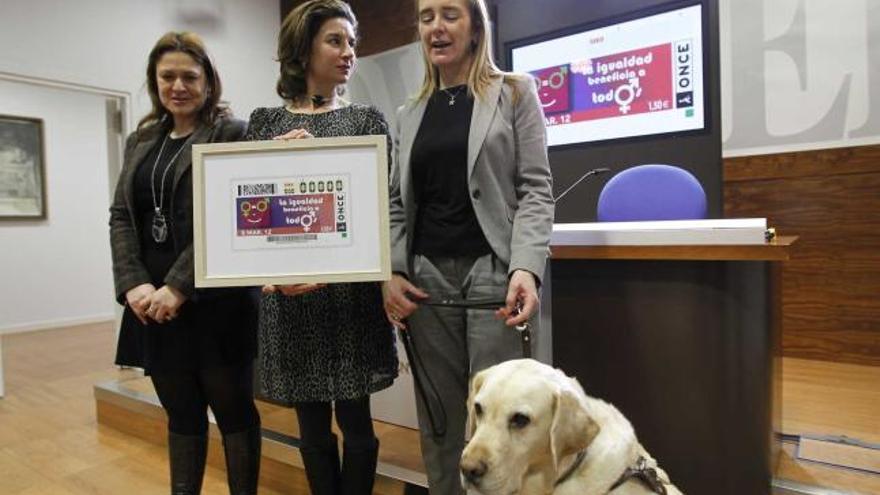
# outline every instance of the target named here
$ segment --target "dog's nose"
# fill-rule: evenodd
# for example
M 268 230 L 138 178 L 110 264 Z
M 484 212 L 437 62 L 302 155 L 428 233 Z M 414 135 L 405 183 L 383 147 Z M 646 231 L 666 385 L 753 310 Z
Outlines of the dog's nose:
M 482 477 L 486 474 L 488 467 L 486 463 L 482 461 L 478 461 L 475 465 L 470 466 L 463 462 L 461 466 L 461 472 L 467 481 L 473 484 L 477 484 Z

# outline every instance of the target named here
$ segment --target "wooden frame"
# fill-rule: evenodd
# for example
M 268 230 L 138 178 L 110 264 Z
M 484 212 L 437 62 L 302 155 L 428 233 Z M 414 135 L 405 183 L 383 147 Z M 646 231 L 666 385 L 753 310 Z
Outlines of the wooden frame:
M 385 135 L 193 145 L 193 182 L 195 283 L 197 287 L 255 286 L 270 284 L 325 283 L 378 281 L 390 279 L 389 209 L 388 202 L 388 153 Z
M 45 143 L 42 119 L 18 116 L 0 115 L 0 220 L 38 220 L 47 218 L 45 168 Z

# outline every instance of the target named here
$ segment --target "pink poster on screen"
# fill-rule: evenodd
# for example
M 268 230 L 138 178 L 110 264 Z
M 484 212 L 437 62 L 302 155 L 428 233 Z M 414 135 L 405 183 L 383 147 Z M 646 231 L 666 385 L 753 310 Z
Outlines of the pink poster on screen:
M 668 43 L 611 54 L 558 66 L 530 71 L 539 81 L 539 95 L 548 126 L 602 119 L 607 119 L 674 109 L 676 100 L 673 87 L 674 82 L 673 45 Z

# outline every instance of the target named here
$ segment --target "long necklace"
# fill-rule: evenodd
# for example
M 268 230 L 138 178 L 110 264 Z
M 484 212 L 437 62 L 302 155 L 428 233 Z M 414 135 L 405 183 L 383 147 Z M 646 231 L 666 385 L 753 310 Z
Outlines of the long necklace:
M 166 134 L 152 168 L 150 180 L 152 201 L 154 212 L 151 231 L 153 239 L 157 243 L 163 243 L 167 240 L 168 234 L 168 227 L 166 219 L 162 211 L 162 206 L 164 202 L 164 198 L 165 182 L 167 174 L 178 156 L 185 147 L 190 138 L 188 138 L 168 162 L 162 174 L 159 197 L 157 202 L 155 187 L 155 177 L 158 164 L 162 156 L 168 138 L 168 134 Z
M 454 106 L 456 102 L 457 97 L 461 91 L 465 86 L 458 86 L 454 92 L 450 92 L 447 88 L 441 88 L 442 92 L 447 95 L 448 99 L 448 106 Z

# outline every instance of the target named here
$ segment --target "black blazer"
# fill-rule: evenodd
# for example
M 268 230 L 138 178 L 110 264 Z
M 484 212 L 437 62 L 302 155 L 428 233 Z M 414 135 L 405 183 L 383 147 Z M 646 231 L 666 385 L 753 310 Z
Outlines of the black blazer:
M 141 259 L 138 219 L 135 214 L 133 185 L 136 169 L 157 142 L 165 136 L 169 129 L 167 125 L 160 123 L 135 132 L 128 136 L 125 148 L 123 168 L 120 174 L 113 203 L 110 209 L 110 236 L 116 297 L 119 304 L 124 304 L 127 291 L 141 284 L 151 283 L 151 279 Z M 180 154 L 174 166 L 170 205 L 171 215 L 169 221 L 171 238 L 178 258 L 164 278 L 164 283 L 179 290 L 191 300 L 194 294 L 192 175 L 192 147 L 188 144 Z M 243 140 L 247 126 L 246 122 L 229 118 L 218 119 L 210 126 L 202 125 L 195 130 L 189 144 L 237 141 Z

